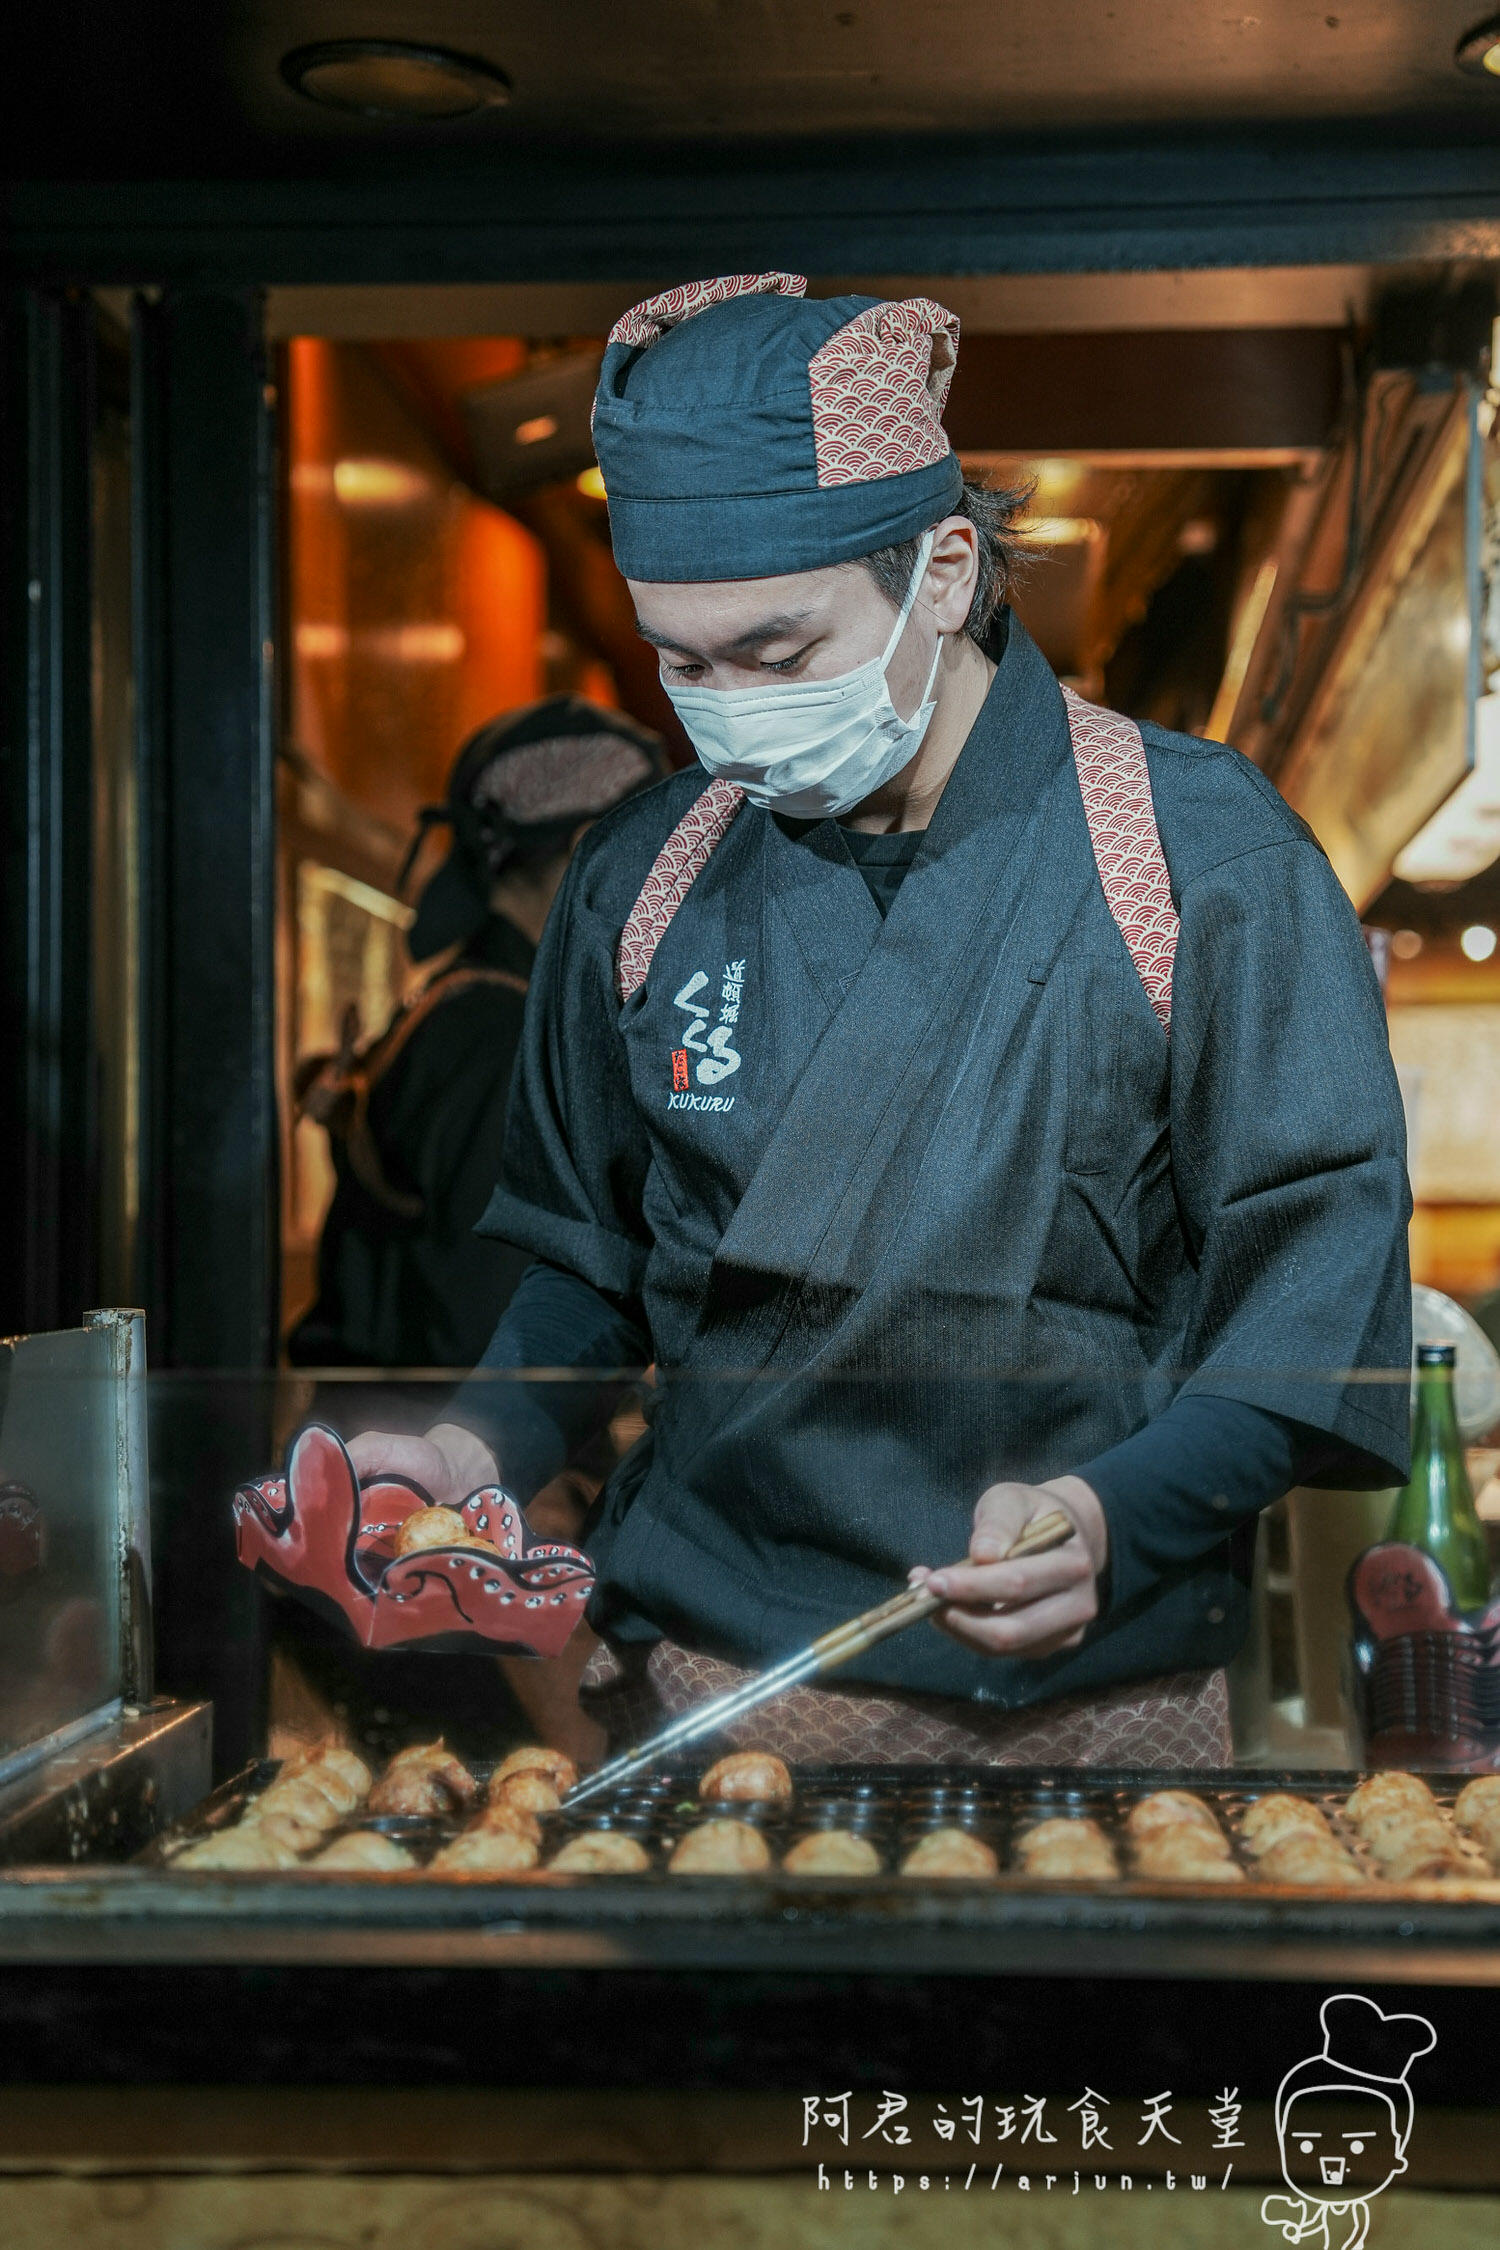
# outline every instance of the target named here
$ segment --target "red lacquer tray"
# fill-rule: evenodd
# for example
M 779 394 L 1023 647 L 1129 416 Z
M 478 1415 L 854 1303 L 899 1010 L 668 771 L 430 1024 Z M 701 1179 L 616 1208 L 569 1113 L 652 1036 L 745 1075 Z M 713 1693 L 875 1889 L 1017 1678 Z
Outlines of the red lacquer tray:
M 369 1650 L 421 1648 L 440 1651 L 480 1647 L 501 1654 L 558 1655 L 581 1617 L 595 1581 L 588 1558 L 572 1546 L 535 1540 L 515 1499 L 498 1487 L 481 1488 L 464 1499 L 460 1509 L 476 1543 L 426 1547 L 402 1557 L 394 1551 L 398 1528 L 414 1511 L 432 1505 L 431 1496 L 411 1481 L 388 1476 L 361 1482 L 338 1435 L 314 1424 L 299 1434 L 288 1459 L 286 1475 L 240 1486 L 233 1501 L 239 1562 L 342 1625 Z

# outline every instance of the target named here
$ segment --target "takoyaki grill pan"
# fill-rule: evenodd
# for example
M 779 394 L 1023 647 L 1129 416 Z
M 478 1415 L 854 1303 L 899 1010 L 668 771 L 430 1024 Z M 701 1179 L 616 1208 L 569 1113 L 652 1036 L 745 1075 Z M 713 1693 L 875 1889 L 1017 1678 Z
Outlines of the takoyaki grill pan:
M 933 1828 L 961 1828 L 979 1835 L 996 1851 L 1000 1872 L 980 1887 L 1146 1889 L 1167 1894 L 1194 1887 L 1132 1876 L 1125 1824 L 1133 1804 L 1164 1789 L 1189 1789 L 1212 1809 L 1248 1879 L 1223 1895 L 1287 1895 L 1286 1887 L 1262 1882 L 1241 1837 L 1240 1818 L 1253 1800 L 1282 1791 L 1317 1804 L 1367 1877 L 1377 1873 L 1342 1806 L 1362 1775 L 1345 1771 L 1211 1771 L 827 1765 L 796 1770 L 792 1803 L 701 1802 L 696 1788 L 706 1761 L 658 1770 L 634 1784 L 569 1812 L 544 1816 L 543 1867 L 511 1881 L 546 1880 L 546 1862 L 572 1833 L 618 1828 L 637 1838 L 652 1857 L 651 1871 L 640 1875 L 553 1878 L 590 1887 L 660 1885 L 793 1882 L 775 1871 L 736 1878 L 667 1876 L 666 1864 L 676 1840 L 688 1829 L 713 1816 L 743 1819 L 762 1829 L 776 1863 L 798 1839 L 816 1829 L 844 1829 L 867 1838 L 880 1854 L 884 1878 L 895 1875 L 908 1849 Z M 1015 1846 L 1022 1833 L 1042 1819 L 1094 1819 L 1116 1847 L 1121 1873 L 1113 1880 L 1052 1885 L 1018 1869 Z M 183 1822 L 159 1835 L 139 1864 L 165 1866 L 189 1843 L 234 1823 L 279 1769 L 264 1760 L 224 1784 Z M 343 1828 L 372 1828 L 399 1841 L 423 1864 L 460 1830 L 458 1822 L 356 1814 Z M 1446 1817 L 1469 1774 L 1423 1774 Z M 873 1877 L 818 1878 L 856 1891 L 881 1882 Z M 1345 1898 L 1370 1894 L 1374 1882 L 1343 1888 Z M 1473 1881 L 1459 1880 L 1440 1887 L 1461 1896 Z M 1380 1881 L 1377 1894 L 1394 1898 L 1402 1886 Z M 1440 1886 L 1428 1881 L 1418 1891 L 1430 1899 Z

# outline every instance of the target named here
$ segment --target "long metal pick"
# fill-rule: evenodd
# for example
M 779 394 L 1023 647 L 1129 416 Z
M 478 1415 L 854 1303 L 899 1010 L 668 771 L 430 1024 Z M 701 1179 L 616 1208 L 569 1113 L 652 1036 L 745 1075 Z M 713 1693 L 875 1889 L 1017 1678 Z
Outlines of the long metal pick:
M 943 1599 L 922 1587 L 907 1588 L 884 1603 L 828 1631 L 810 1645 L 735 1688 L 706 1701 L 576 1783 L 561 1802 L 569 1811 L 598 1795 L 617 1789 L 674 1751 L 712 1734 L 810 1678 L 820 1676 L 946 1606 Z M 1001 1560 L 1021 1559 L 1049 1551 L 1075 1535 L 1076 1522 L 1062 1510 L 1054 1510 L 1029 1522 Z

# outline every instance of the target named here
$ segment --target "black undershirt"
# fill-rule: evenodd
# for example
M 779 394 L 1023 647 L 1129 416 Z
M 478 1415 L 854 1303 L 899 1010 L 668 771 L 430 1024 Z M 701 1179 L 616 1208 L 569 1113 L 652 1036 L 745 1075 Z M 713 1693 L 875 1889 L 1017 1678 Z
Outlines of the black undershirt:
M 840 831 L 845 845 L 882 916 L 886 915 L 923 839 L 925 831 L 917 830 L 889 833 L 868 833 L 844 827 Z

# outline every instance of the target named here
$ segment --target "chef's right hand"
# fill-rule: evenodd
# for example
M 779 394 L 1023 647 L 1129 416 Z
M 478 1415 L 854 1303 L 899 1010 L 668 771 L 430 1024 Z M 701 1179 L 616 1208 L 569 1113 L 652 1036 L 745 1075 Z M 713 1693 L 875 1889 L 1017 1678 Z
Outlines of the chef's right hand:
M 473 1433 L 458 1425 L 438 1424 L 422 1436 L 369 1431 L 350 1439 L 347 1451 L 361 1481 L 380 1476 L 397 1476 L 420 1486 L 436 1505 L 457 1508 L 472 1491 L 500 1482 L 498 1465 L 492 1451 Z

